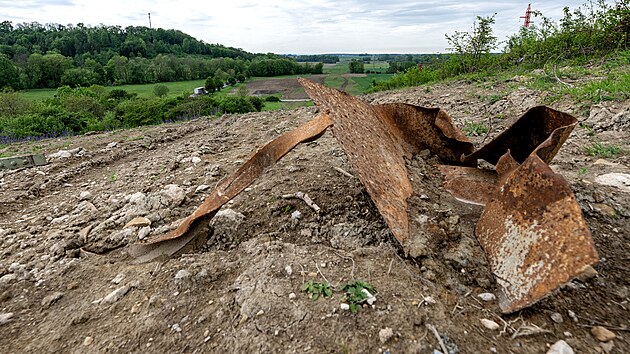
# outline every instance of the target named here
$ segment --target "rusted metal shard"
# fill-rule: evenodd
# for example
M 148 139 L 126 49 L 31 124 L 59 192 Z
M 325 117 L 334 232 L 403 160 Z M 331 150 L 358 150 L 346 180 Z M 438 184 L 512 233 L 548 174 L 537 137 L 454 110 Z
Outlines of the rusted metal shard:
M 561 112 L 545 106 L 538 106 L 530 109 L 506 130 L 480 149 L 469 155 L 465 156 L 464 161 L 470 163 L 482 159 L 492 164 L 496 164 L 501 156 L 510 150 L 511 155 L 519 164 L 524 162 L 535 149 L 549 138 L 554 131 L 560 129 L 551 145 L 537 154 L 544 162 L 549 163 L 557 153 L 561 146 L 566 140 L 577 123 L 577 119 L 569 114 Z
M 295 129 L 280 136 L 263 147 L 236 171 L 220 183 L 196 210 L 180 224 L 178 228 L 172 232 L 149 243 L 133 244 L 127 252 L 139 263 L 151 261 L 157 258 L 173 255 L 203 235 L 197 232 L 190 231 L 195 225 L 211 219 L 223 205 L 240 193 L 264 172 L 268 168 L 274 164 L 297 145 L 301 143 L 314 140 L 320 137 L 332 123 L 327 113 L 322 113 L 314 119 Z
M 444 188 L 448 191 L 458 200 L 466 203 L 484 206 L 495 196 L 498 182 L 497 172 L 490 170 L 482 170 L 477 168 L 456 166 L 440 165 L 438 167 L 444 178 Z
M 505 178 L 505 182 L 498 187 L 496 196 L 488 202 L 476 226 L 476 235 L 487 256 L 490 266 L 499 286 L 498 296 L 499 306 L 504 313 L 510 313 L 528 306 L 543 298 L 567 282 L 578 276 L 599 259 L 589 230 L 578 204 L 566 181 L 559 175 L 554 173 L 546 163 L 534 152 L 517 168 Z
M 407 200 L 413 192 L 404 160 L 424 149 L 429 149 L 444 161 L 451 163 L 460 163 L 460 156 L 472 153 L 473 145 L 467 139 L 453 124 L 448 114 L 439 108 L 431 109 L 402 104 L 371 105 L 345 93 L 304 79 L 299 79 L 306 92 L 323 111 L 329 111 L 333 125 L 332 130 L 335 137 L 340 143 L 348 158 L 349 163 L 370 195 L 395 237 L 404 245 L 409 239 L 409 218 L 407 212 Z

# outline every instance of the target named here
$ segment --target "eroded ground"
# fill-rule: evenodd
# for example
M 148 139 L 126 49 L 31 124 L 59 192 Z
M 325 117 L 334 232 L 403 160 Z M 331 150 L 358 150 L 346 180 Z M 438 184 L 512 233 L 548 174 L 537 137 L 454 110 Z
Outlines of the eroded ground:
M 585 127 L 577 127 L 551 166 L 570 182 L 590 226 L 601 258 L 595 278 L 575 282 L 529 309 L 503 316 L 495 302 L 482 300 L 478 294 L 495 292 L 495 284 L 472 230 L 482 208 L 462 206 L 440 187 L 432 156 L 420 156 L 409 162 L 411 174 L 431 178 L 436 186 L 421 198 L 426 212 L 444 231 L 444 238 L 435 241 L 420 258 L 405 257 L 359 180 L 338 170 L 353 174 L 342 150 L 330 132 L 314 142 L 299 146 L 225 207 L 213 222 L 214 232 L 202 250 L 162 262 L 134 265 L 125 253 L 126 245 L 167 232 L 194 209 L 221 179 L 239 167 L 258 147 L 315 116 L 316 108 L 224 116 L 220 118 L 9 146 L 5 150 L 40 151 L 48 155 L 69 149 L 71 156 L 50 158 L 48 166 L 0 173 L 0 342 L 0 352 L 290 352 L 355 352 L 430 353 L 441 348 L 430 326 L 434 326 L 450 353 L 542 353 L 561 338 L 578 353 L 630 352 L 630 262 L 630 191 L 594 182 L 597 177 L 608 173 L 629 173 L 630 132 L 630 101 L 578 106 L 567 98 L 552 106 L 577 115 Z M 364 97 L 371 103 L 403 102 L 444 108 L 461 128 L 468 122 L 484 123 L 491 131 L 472 138 L 478 146 L 505 128 L 530 107 L 544 101 L 544 93 L 519 88 L 491 103 L 487 98 L 502 88 L 456 82 L 432 87 L 382 93 Z M 378 290 L 375 304 L 354 314 L 340 309 L 342 284 L 353 279 L 367 280 Z M 308 280 L 332 283 L 334 296 L 311 301 L 301 288 Z M 586 148 L 597 142 L 620 147 L 622 154 L 607 158 L 588 155 Z M 298 199 L 282 199 L 282 195 L 304 191 L 323 209 L 319 215 Z M 607 326 L 617 338 L 602 344 L 589 332 L 594 325 Z M 124 228 L 127 222 L 142 215 L 152 223 Z M 501 328 L 492 331 L 481 324 L 481 318 L 495 321 Z M 296 210 L 303 214 L 299 220 L 291 217 Z

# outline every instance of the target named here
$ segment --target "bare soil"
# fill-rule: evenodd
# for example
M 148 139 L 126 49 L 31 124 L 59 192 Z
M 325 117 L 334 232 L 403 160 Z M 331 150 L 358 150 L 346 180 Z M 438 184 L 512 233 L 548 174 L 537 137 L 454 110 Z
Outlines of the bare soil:
M 574 282 L 530 308 L 503 316 L 495 302 L 479 299 L 478 294 L 495 292 L 495 285 L 472 229 L 482 209 L 460 204 L 441 188 L 433 155 L 419 156 L 408 163 L 411 174 L 433 181 L 425 196 L 412 201 L 425 216 L 433 218 L 445 234 L 415 258 L 405 256 L 358 179 L 339 172 L 338 168 L 353 174 L 339 145 L 329 132 L 317 141 L 299 146 L 225 207 L 213 222 L 213 232 L 203 249 L 160 262 L 135 265 L 125 252 L 126 245 L 163 234 L 194 210 L 219 180 L 238 168 L 258 147 L 315 116 L 316 108 L 239 115 L 15 145 L 11 149 L 39 149 L 47 155 L 70 149 L 71 157 L 51 157 L 47 166 L 0 173 L 0 353 L 82 352 L 351 352 L 431 353 L 442 348 L 430 327 L 436 328 L 449 353 L 542 353 L 563 338 L 577 353 L 630 352 L 630 222 L 630 193 L 622 188 L 601 185 L 594 180 L 605 173 L 629 173 L 630 132 L 623 112 L 630 114 L 630 101 L 578 106 L 568 98 L 552 106 L 579 116 L 585 127 L 577 127 L 551 166 L 568 180 L 590 225 L 601 260 L 594 278 Z M 432 87 L 380 93 L 363 97 L 371 103 L 404 102 L 446 109 L 460 127 L 470 120 L 492 127 L 487 136 L 472 137 L 478 146 L 500 132 L 529 108 L 544 101 L 544 93 L 519 88 L 491 104 L 486 97 L 505 89 L 502 82 L 491 88 L 461 81 Z M 340 286 L 355 278 L 370 282 L 376 289 L 376 302 L 355 314 L 339 308 L 344 296 Z M 300 288 L 309 280 L 332 283 L 334 296 L 313 301 Z M 595 141 L 620 147 L 624 153 L 606 160 L 585 152 Z M 305 192 L 323 209 L 319 215 L 299 200 L 281 197 L 299 191 Z M 595 324 L 609 328 L 617 337 L 605 345 L 589 332 Z M 126 227 L 127 222 L 141 215 L 152 221 L 149 227 Z M 499 323 L 499 330 L 491 330 L 481 325 L 481 318 Z M 302 214 L 299 220 L 291 216 L 296 209 Z

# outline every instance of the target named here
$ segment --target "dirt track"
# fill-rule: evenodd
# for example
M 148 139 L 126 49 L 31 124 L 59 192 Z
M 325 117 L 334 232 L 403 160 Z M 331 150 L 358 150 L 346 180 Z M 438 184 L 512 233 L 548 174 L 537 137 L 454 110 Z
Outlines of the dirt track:
M 481 208 L 448 208 L 457 202 L 438 186 L 428 194 L 437 210 L 445 210 L 438 221 L 445 233 L 422 258 L 406 258 L 359 181 L 337 171 L 336 167 L 353 174 L 337 141 L 328 132 L 317 141 L 299 146 L 230 203 L 214 223 L 214 232 L 201 250 L 159 263 L 133 265 L 124 250 L 141 236 L 149 238 L 172 229 L 177 221 L 189 214 L 220 179 L 239 167 L 256 148 L 315 116 L 316 108 L 225 116 L 221 118 L 39 142 L 35 144 L 46 154 L 75 149 L 68 158 L 51 158 L 48 166 L 0 174 L 0 327 L 0 352 L 270 352 L 389 352 L 429 353 L 440 347 L 427 325 L 434 325 L 451 353 L 542 353 L 562 338 L 579 354 L 604 350 L 590 332 L 592 325 L 604 325 L 615 332 L 613 353 L 630 352 L 630 273 L 628 251 L 630 244 L 630 192 L 594 183 L 597 176 L 610 172 L 628 173 L 630 144 L 628 119 L 612 120 L 624 112 L 630 117 L 630 100 L 589 107 L 589 114 L 579 118 L 593 129 L 577 128 L 551 165 L 570 182 L 590 226 L 602 261 L 595 267 L 599 274 L 593 279 L 575 282 L 529 309 L 503 316 L 494 301 L 485 302 L 476 295 L 494 291 L 494 283 L 472 229 Z M 486 140 L 506 127 L 529 107 L 542 101 L 542 93 L 520 89 L 491 105 L 482 99 L 496 91 L 458 82 L 427 90 L 420 88 L 365 96 L 372 103 L 403 102 L 444 108 L 461 127 L 465 121 L 483 122 L 493 127 Z M 354 314 L 340 309 L 340 285 L 352 279 L 368 280 L 378 290 L 376 304 Z M 312 301 L 300 290 L 305 281 L 325 279 L 335 287 L 334 297 Z M 585 147 L 597 141 L 622 147 L 626 154 L 607 159 L 587 155 Z M 323 211 L 319 216 L 300 201 L 280 197 L 298 191 L 308 193 Z M 123 227 L 138 215 L 151 220 L 150 226 Z M 553 106 L 577 115 L 581 114 L 568 99 Z M 434 178 L 440 177 L 423 162 L 409 165 Z M 482 317 L 497 322 L 501 329 L 493 331 L 481 326 Z M 300 220 L 291 219 L 295 209 L 303 214 Z M 380 338 L 391 327 L 393 336 Z M 474 137 L 477 146 L 486 137 Z M 529 329 L 540 333 L 522 335 Z

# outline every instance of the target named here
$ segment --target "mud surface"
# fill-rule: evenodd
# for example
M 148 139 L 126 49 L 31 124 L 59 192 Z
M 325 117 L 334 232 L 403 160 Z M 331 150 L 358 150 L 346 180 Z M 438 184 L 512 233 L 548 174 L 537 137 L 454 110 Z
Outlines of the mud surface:
M 424 152 L 407 163 L 410 173 L 425 189 L 410 199 L 416 229 L 431 228 L 431 238 L 411 256 L 404 254 L 346 161 L 343 151 L 329 132 L 317 141 L 299 146 L 230 203 L 214 218 L 207 243 L 200 250 L 156 263 L 133 265 L 125 252 L 126 245 L 163 234 L 194 210 L 220 179 L 237 169 L 254 151 L 276 137 L 314 117 L 316 108 L 225 116 L 218 118 L 10 146 L 25 151 L 35 148 L 48 155 L 65 150 L 70 157 L 50 157 L 48 166 L 0 173 L 0 353 L 34 352 L 352 352 L 430 353 L 441 348 L 433 331 L 434 327 L 450 353 L 544 353 L 561 338 L 577 353 L 630 352 L 630 222 L 630 192 L 627 185 L 607 186 L 605 174 L 629 174 L 630 130 L 630 101 L 578 107 L 568 99 L 552 106 L 576 115 L 582 122 L 552 162 L 552 168 L 568 180 L 591 228 L 601 260 L 592 279 L 576 281 L 532 307 L 510 315 L 502 315 L 495 300 L 485 301 L 477 295 L 495 292 L 495 284 L 473 230 L 482 208 L 460 204 L 441 188 L 435 157 Z M 446 85 L 374 94 L 363 98 L 372 103 L 403 102 L 446 109 L 460 128 L 473 121 L 491 128 L 488 134 L 472 137 L 477 147 L 507 127 L 528 108 L 544 101 L 544 93 L 519 88 L 497 99 L 487 99 L 502 88 L 457 82 Z M 354 313 L 341 309 L 343 284 L 355 278 L 370 282 L 377 291 L 375 303 Z M 313 301 L 301 289 L 308 280 L 331 282 L 334 296 Z M 622 154 L 608 158 L 588 155 L 586 148 L 597 142 L 621 148 Z M 318 215 L 301 200 L 281 197 L 299 191 L 306 193 L 323 209 Z M 590 331 L 596 324 L 610 329 L 617 337 L 606 343 L 599 342 Z M 500 328 L 492 330 L 483 325 L 481 319 L 494 321 Z

